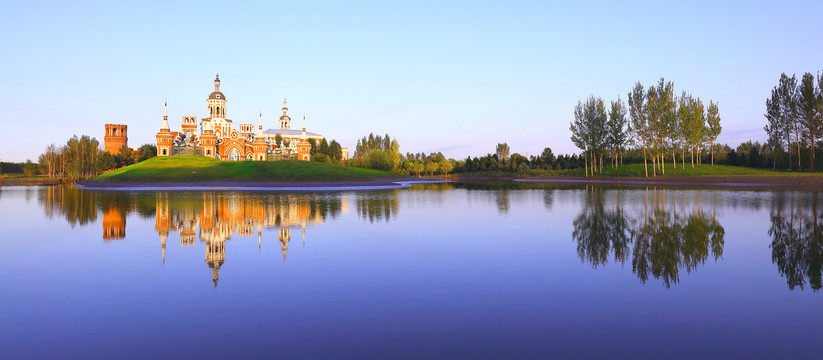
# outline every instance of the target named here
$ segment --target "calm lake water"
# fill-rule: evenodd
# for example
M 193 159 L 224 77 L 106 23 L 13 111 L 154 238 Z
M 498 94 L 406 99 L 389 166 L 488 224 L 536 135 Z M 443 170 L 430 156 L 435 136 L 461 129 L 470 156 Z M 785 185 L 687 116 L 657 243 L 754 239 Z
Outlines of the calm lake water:
M 69 187 L 0 187 L 3 274 L 0 279 L 0 358 L 393 358 L 818 358 L 823 316 L 823 295 L 820 291 L 823 259 L 823 198 L 813 192 L 723 191 L 650 188 L 558 187 L 538 184 L 478 182 L 420 185 L 405 189 L 355 192 L 278 193 L 270 192 L 88 192 Z

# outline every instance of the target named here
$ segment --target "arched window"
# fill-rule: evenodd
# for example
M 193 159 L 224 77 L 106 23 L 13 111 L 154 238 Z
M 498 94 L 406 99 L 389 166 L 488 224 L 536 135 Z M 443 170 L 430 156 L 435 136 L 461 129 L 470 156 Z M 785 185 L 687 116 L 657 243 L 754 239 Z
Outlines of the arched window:
M 213 109 L 210 105 L 209 107 L 209 115 L 210 117 L 213 116 Z
M 229 160 L 236 161 L 240 160 L 240 154 L 238 150 L 236 149 L 232 149 L 229 153 Z

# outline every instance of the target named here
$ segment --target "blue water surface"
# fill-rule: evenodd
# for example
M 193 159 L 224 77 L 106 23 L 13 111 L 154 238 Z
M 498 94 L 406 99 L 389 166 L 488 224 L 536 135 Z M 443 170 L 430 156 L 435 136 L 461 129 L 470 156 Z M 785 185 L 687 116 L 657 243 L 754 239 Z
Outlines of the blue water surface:
M 503 182 L 458 182 L 379 191 L 313 192 L 95 192 L 67 186 L 37 187 L 0 187 L 2 268 L 0 283 L 0 359 L 97 358 L 353 358 L 430 359 L 437 358 L 817 358 L 823 312 L 820 289 L 823 254 L 823 207 L 818 210 L 819 194 L 813 192 L 729 191 L 652 188 L 579 187 Z

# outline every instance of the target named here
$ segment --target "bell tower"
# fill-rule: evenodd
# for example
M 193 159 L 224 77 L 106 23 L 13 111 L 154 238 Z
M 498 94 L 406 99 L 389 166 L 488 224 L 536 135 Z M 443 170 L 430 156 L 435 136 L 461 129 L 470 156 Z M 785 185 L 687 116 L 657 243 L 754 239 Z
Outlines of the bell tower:
M 219 74 L 217 74 L 214 83 L 214 90 L 209 96 L 207 102 L 207 108 L 208 118 L 219 119 L 226 119 L 226 99 L 220 88 L 221 83 L 219 78 Z
M 279 119 L 280 129 L 290 129 L 291 124 L 290 123 L 291 119 L 288 115 L 288 111 L 287 104 L 285 96 L 284 98 L 282 111 L 282 115 Z

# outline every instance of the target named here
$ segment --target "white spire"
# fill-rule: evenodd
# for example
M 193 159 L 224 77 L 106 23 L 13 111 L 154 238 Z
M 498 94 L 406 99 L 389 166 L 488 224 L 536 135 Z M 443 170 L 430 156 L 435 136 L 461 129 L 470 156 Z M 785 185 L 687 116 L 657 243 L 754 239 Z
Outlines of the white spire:
M 263 136 L 262 129 L 263 125 L 262 120 L 262 109 L 260 109 L 259 116 L 259 126 L 258 133 L 257 135 L 261 137 Z
M 306 116 L 304 112 L 303 117 L 303 123 L 302 132 L 302 136 L 305 140 L 306 136 Z
M 169 130 L 169 125 L 167 119 L 167 103 L 165 99 L 164 100 L 164 109 L 163 122 L 161 128 L 161 130 Z

